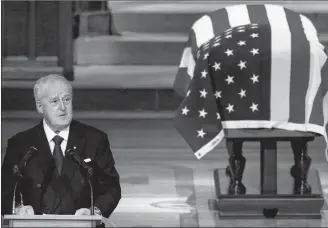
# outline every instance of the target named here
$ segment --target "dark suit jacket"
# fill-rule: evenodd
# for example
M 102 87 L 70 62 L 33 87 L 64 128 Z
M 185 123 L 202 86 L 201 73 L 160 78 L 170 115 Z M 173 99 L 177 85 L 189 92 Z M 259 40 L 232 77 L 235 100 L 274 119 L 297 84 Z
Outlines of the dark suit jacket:
M 57 172 L 47 139 L 41 122 L 40 124 L 28 130 L 19 133 L 8 140 L 8 145 L 2 167 L 2 214 L 11 214 L 13 191 L 15 179 L 12 175 L 12 167 L 19 162 L 31 146 L 37 147 L 38 152 L 28 160 L 24 174 L 24 179 L 20 182 L 19 189 L 23 196 L 24 205 L 31 205 L 36 214 L 74 214 L 77 209 L 82 208 L 90 208 L 90 190 L 85 170 L 73 161 L 65 157 L 61 177 Z M 121 197 L 121 192 L 119 174 L 114 166 L 115 162 L 110 148 L 108 139 L 106 134 L 101 131 L 94 128 L 73 120 L 70 126 L 69 136 L 66 151 L 76 146 L 76 152 L 82 159 L 89 158 L 94 169 L 93 187 L 94 195 L 94 203 L 101 211 L 103 216 L 108 218 L 116 207 Z M 16 202 L 20 201 L 19 194 L 16 194 Z

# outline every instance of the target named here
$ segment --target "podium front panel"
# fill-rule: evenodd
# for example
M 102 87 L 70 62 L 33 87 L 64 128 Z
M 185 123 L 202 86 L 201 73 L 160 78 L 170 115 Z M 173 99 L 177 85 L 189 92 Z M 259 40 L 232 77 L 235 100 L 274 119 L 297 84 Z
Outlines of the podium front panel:
M 86 216 L 64 215 L 35 215 L 31 216 L 13 215 L 5 215 L 4 220 L 9 220 L 9 227 L 95 227 L 101 222 L 102 218 L 101 216 Z

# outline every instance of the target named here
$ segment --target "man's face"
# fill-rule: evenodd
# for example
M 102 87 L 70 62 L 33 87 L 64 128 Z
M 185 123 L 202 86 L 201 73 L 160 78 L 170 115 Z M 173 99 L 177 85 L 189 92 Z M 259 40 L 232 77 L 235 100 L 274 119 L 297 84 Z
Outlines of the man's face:
M 37 106 L 38 110 L 44 117 L 46 122 L 53 131 L 60 131 L 67 127 L 71 123 L 72 117 L 72 95 L 69 86 L 65 83 L 61 81 L 56 81 L 49 85 L 47 89 L 42 92 L 41 98 L 39 103 Z

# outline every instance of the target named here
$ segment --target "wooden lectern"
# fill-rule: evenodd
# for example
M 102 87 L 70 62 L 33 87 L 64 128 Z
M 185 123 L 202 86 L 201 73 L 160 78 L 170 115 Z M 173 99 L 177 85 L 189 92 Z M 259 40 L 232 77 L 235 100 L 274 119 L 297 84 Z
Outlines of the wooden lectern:
M 22 215 L 4 215 L 3 219 L 9 222 L 9 227 L 86 227 L 90 228 L 91 227 L 95 227 L 100 224 L 102 220 L 102 216 L 96 215 L 89 216 L 83 215 L 84 216 L 66 215 L 26 215 L 28 216 Z

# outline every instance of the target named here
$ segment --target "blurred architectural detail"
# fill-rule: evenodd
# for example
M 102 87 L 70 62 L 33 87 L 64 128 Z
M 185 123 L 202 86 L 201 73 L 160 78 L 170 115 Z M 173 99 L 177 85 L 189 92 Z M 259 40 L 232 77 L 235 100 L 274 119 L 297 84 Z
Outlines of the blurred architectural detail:
M 2 19 L 3 23 L 2 30 L 2 66 L 3 80 L 14 80 L 21 79 L 26 80 L 35 79 L 45 74 L 52 73 L 57 73 L 64 74 L 68 79 L 73 80 L 73 51 L 72 28 L 73 21 L 72 12 L 72 1 L 2 1 Z
M 110 10 L 107 1 L 30 1 L 20 2 L 6 1 L 2 2 L 3 17 L 5 24 L 2 29 L 4 35 L 2 47 L 3 65 L 2 71 L 4 96 L 2 105 L 4 109 L 34 109 L 34 104 L 29 90 L 23 88 L 31 88 L 32 84 L 28 80 L 52 72 L 63 72 L 70 79 L 74 70 L 74 79 L 73 84 L 77 90 L 76 108 L 82 110 L 123 110 L 174 111 L 181 100 L 172 90 L 172 86 L 188 31 L 195 20 L 206 13 L 239 2 L 235 1 L 192 1 L 188 3 L 181 1 L 118 1 L 109 1 Z M 322 42 L 328 46 L 328 1 L 303 2 L 281 1 L 278 3 L 305 15 L 315 24 Z M 242 3 L 259 4 L 261 1 L 242 1 Z M 114 28 L 113 34 L 119 32 L 121 36 L 112 35 L 109 28 Z M 13 108 L 13 100 L 22 105 Z M 118 97 L 114 102 L 108 97 Z M 114 20 L 112 24 L 111 15 Z

